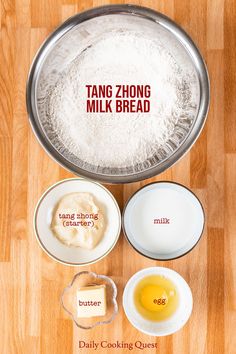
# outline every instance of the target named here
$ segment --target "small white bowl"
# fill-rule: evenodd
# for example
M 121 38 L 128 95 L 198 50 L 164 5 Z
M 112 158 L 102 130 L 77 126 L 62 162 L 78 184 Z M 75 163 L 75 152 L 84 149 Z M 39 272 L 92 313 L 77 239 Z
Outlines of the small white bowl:
M 203 233 L 205 221 L 205 216 L 203 207 L 200 201 L 194 193 L 183 185 L 175 182 L 160 181 L 148 184 L 141 188 L 131 196 L 123 210 L 122 223 L 124 233 L 128 241 L 135 250 L 144 256 L 151 259 L 165 261 L 178 258 L 183 256 L 192 250 L 198 243 Z M 168 221 L 167 223 L 161 221 L 164 219 Z
M 164 336 L 172 334 L 181 329 L 186 323 L 191 315 L 193 302 L 190 288 L 184 279 L 176 272 L 170 269 L 163 267 L 150 267 L 142 270 L 136 273 L 130 278 L 125 287 L 123 295 L 123 308 L 128 319 L 133 326 L 140 331 L 148 335 L 155 336 Z M 134 302 L 134 290 L 139 281 L 145 277 L 152 275 L 163 275 L 174 283 L 179 294 L 179 304 L 176 311 L 169 319 L 158 322 L 150 321 L 142 317 L 136 309 Z
M 45 252 L 55 260 L 67 265 L 78 266 L 86 265 L 97 262 L 106 256 L 114 247 L 119 238 L 121 226 L 121 218 L 119 206 L 111 193 L 104 187 L 98 183 L 79 178 L 72 178 L 63 180 L 51 186 L 41 197 L 36 207 L 34 217 L 34 228 L 36 237 L 40 245 Z M 95 248 L 91 250 L 83 249 L 79 247 L 74 247 L 68 246 L 59 241 L 53 234 L 50 228 L 53 210 L 58 201 L 66 194 L 75 192 L 89 192 L 102 204 L 106 212 L 107 226 L 103 238 Z

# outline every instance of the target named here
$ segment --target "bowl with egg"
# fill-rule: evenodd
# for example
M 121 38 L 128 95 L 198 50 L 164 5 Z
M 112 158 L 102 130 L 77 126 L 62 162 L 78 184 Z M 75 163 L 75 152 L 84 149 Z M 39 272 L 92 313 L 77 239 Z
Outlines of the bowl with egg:
M 61 180 L 47 189 L 40 199 L 35 209 L 34 218 L 34 228 L 36 237 L 43 250 L 51 257 L 55 260 L 64 264 L 75 266 L 86 265 L 97 262 L 108 254 L 112 250 L 119 238 L 121 226 L 121 218 L 119 206 L 111 193 L 104 187 L 98 183 L 79 178 Z
M 125 313 L 128 319 L 133 326 L 140 331 L 151 336 L 164 336 L 172 334 L 181 329 L 186 323 L 191 315 L 193 303 L 191 289 L 183 278 L 176 271 L 163 267 L 150 267 L 142 270 L 136 273 L 130 278 L 125 287 L 123 295 L 123 305 Z

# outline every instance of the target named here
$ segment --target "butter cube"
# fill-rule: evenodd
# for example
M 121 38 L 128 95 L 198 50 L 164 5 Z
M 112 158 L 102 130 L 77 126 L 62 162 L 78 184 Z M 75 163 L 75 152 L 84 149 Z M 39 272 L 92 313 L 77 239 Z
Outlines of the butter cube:
M 99 285 L 95 286 L 88 286 L 79 288 L 77 292 L 77 314 L 78 318 L 86 318 L 100 316 L 104 316 L 106 313 L 106 289 L 105 285 Z

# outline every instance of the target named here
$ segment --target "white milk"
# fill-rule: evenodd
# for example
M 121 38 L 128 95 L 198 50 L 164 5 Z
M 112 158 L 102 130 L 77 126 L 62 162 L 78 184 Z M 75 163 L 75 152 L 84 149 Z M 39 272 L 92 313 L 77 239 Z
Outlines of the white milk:
M 136 193 L 127 206 L 125 220 L 125 227 L 127 235 L 132 244 L 132 239 L 140 247 L 149 252 L 161 254 L 171 254 L 183 248 L 183 253 L 192 248 L 200 236 L 203 228 L 204 218 L 202 207 L 198 200 L 190 191 L 179 185 L 171 183 L 158 183 L 149 185 L 145 188 Z

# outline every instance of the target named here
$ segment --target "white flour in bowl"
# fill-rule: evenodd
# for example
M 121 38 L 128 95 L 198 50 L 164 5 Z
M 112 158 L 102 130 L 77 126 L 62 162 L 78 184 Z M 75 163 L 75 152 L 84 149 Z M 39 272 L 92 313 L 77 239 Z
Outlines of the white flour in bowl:
M 45 99 L 47 118 L 50 122 L 50 129 L 55 132 L 58 140 L 70 153 L 88 164 L 105 168 L 123 168 L 140 165 L 149 159 L 154 159 L 155 163 L 165 158 L 177 149 L 188 133 L 197 115 L 199 99 L 199 89 L 197 76 L 194 67 L 184 49 L 178 44 L 171 42 L 170 35 L 160 32 L 159 36 L 151 36 L 145 29 L 133 30 L 127 28 L 126 30 L 103 31 L 98 38 L 93 39 L 86 48 L 78 53 L 67 63 L 56 82 L 50 86 Z M 118 113 L 114 112 L 102 113 L 86 113 L 87 95 L 86 85 L 95 85 L 111 85 L 113 89 L 113 100 L 116 85 L 150 85 L 151 91 L 150 100 L 150 111 L 146 113 Z

